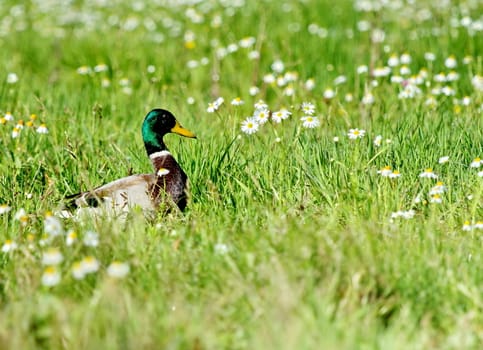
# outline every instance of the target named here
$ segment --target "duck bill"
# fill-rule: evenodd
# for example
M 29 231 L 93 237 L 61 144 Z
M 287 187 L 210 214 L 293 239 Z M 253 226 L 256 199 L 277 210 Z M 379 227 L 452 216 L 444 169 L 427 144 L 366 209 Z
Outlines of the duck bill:
M 191 138 L 196 138 L 196 135 L 190 131 L 184 128 L 183 128 L 177 121 L 175 125 L 170 131 L 173 133 L 183 136 Z

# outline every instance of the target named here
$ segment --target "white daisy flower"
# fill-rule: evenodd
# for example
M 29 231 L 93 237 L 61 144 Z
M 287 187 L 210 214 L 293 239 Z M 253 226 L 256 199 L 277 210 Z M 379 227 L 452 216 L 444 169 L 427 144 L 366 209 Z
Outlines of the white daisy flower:
M 349 139 L 356 140 L 354 139 L 358 139 L 364 137 L 365 133 L 365 130 L 360 129 L 356 128 L 354 129 L 350 129 L 347 135 L 348 135 Z
M 373 143 L 375 147 L 380 147 L 382 143 L 382 139 L 383 139 L 381 135 L 377 135 L 374 140 Z
M 60 272 L 58 271 L 56 267 L 52 266 L 48 266 L 44 271 L 41 280 L 42 285 L 49 287 L 57 285 L 60 282 L 61 278 Z
M 77 241 L 78 237 L 77 233 L 73 230 L 69 230 L 66 235 L 66 245 L 69 246 L 73 245 L 76 241 Z
M 8 73 L 7 78 L 7 83 L 9 84 L 13 84 L 17 83 L 19 79 L 16 73 Z
M 49 248 L 43 253 L 42 258 L 42 264 L 45 265 L 56 265 L 60 264 L 63 260 L 63 256 L 59 249 L 55 248 Z
M 99 243 L 99 235 L 97 232 L 91 231 L 86 231 L 84 237 L 83 242 L 85 246 L 93 247 L 97 247 Z
M 229 247 L 226 244 L 222 243 L 217 243 L 214 247 L 215 254 L 216 253 L 221 255 L 225 255 L 229 251 Z
M 50 213 L 47 213 L 45 218 L 44 221 L 44 232 L 49 235 L 52 236 L 58 236 L 63 234 L 63 230 L 62 225 L 60 219 Z
M 41 124 L 36 130 L 37 133 L 42 134 L 48 134 L 48 132 L 49 132 L 47 127 L 46 124 Z
M 100 263 L 95 257 L 91 256 L 86 256 L 88 257 L 83 258 L 81 262 L 81 266 L 83 270 L 84 274 L 86 274 L 93 273 L 98 271 L 100 266 Z
M 262 125 L 266 123 L 269 119 L 270 115 L 270 111 L 267 109 L 257 109 L 254 114 L 253 117 L 256 122 L 260 125 Z
M 5 241 L 1 249 L 1 251 L 5 253 L 9 253 L 9 252 L 13 251 L 18 248 L 18 246 L 16 242 L 12 240 L 9 239 Z
M 301 106 L 301 108 L 302 112 L 306 115 L 313 115 L 315 112 L 315 106 L 313 103 L 307 102 L 303 102 Z
M 262 100 L 258 100 L 254 105 L 254 107 L 256 110 L 261 109 L 266 109 L 264 110 L 268 109 L 268 105 Z
M 276 111 L 272 113 L 272 120 L 276 123 L 281 123 L 281 121 L 287 119 L 291 114 L 292 113 L 285 109 L 281 109 L 278 111 Z
M 5 204 L 1 204 L 0 207 L 0 215 L 7 213 L 10 211 L 11 211 L 11 207 Z
M 319 126 L 320 126 L 320 122 L 318 118 L 319 117 L 312 116 L 308 115 L 310 116 L 303 116 L 301 119 L 303 127 L 308 128 L 315 128 Z
M 426 178 L 437 179 L 438 177 L 439 176 L 434 173 L 432 168 L 427 168 L 421 173 L 419 175 L 420 178 Z
M 444 157 L 440 157 L 438 161 L 439 164 L 443 164 L 448 162 L 449 160 L 449 156 L 442 156 Z
M 248 117 L 244 122 L 243 120 L 241 127 L 241 131 L 249 135 L 253 134 L 257 132 L 259 128 L 259 125 L 256 120 L 252 117 Z
M 483 164 L 483 160 L 479 157 L 475 158 L 470 164 L 470 167 L 474 168 L 478 168 Z
M 231 105 L 238 106 L 245 104 L 244 103 L 244 101 L 239 97 L 234 98 L 231 102 Z
M 107 273 L 110 277 L 115 278 L 122 278 L 126 277 L 130 270 L 130 268 L 129 264 L 117 261 L 114 261 L 109 265 L 107 269 Z
M 432 187 L 430 191 L 429 190 L 429 195 L 431 196 L 439 194 L 443 194 L 446 190 L 446 186 L 444 186 L 444 183 L 440 181 L 438 181 L 436 185 Z

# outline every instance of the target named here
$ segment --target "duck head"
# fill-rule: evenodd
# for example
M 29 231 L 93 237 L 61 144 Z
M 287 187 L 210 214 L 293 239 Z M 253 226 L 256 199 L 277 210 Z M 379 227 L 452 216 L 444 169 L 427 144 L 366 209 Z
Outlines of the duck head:
M 160 151 L 166 150 L 166 147 L 163 141 L 163 137 L 168 133 L 172 133 L 191 138 L 196 138 L 195 134 L 181 126 L 172 113 L 163 109 L 154 109 L 148 113 L 145 118 L 142 127 L 142 136 L 148 155 Z

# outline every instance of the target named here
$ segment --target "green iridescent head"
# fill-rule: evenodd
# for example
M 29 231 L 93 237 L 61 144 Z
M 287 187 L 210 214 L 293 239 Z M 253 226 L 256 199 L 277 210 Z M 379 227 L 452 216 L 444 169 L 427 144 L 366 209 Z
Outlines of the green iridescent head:
M 142 127 L 142 137 L 148 154 L 158 151 L 166 150 L 163 140 L 164 135 L 168 133 L 172 133 L 191 138 L 196 138 L 196 136 L 190 131 L 182 127 L 170 111 L 162 109 L 154 109 L 148 113 L 145 118 Z

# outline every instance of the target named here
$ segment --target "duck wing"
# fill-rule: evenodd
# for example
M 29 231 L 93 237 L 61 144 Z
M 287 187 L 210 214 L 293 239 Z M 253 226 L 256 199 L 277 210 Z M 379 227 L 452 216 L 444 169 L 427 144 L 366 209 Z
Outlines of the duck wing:
M 138 206 L 145 210 L 155 210 L 156 208 L 154 195 L 159 196 L 158 181 L 158 176 L 154 174 L 139 174 L 122 178 L 88 191 L 83 192 L 66 197 L 68 208 L 95 207 L 106 207 L 125 210 L 133 206 Z

